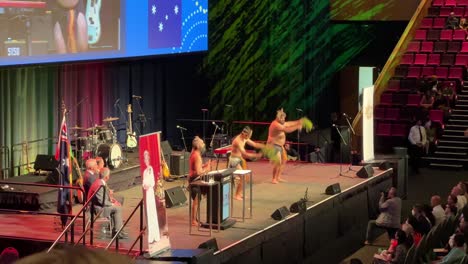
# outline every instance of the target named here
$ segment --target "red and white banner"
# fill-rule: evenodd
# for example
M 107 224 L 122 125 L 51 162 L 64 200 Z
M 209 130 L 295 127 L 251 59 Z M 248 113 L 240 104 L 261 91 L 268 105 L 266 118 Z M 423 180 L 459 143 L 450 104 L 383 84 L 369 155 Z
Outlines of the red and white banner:
M 162 184 L 162 177 L 160 139 L 160 132 L 139 136 L 139 149 L 140 167 L 142 178 L 142 183 L 145 207 L 147 232 L 148 249 L 148 253 L 152 256 L 156 255 L 160 252 L 170 248 L 170 244 L 167 220 L 166 211 L 164 192 Z

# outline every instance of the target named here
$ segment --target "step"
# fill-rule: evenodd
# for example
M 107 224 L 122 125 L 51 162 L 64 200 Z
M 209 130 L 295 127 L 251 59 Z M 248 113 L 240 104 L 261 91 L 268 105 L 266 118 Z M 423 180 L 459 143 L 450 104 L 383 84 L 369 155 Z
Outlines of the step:
M 434 154 L 447 155 L 454 155 L 464 157 L 462 156 L 467 156 L 467 153 L 458 152 L 454 152 L 440 151 L 435 151 Z
M 441 145 L 437 146 L 438 149 L 441 148 L 447 149 L 460 150 L 464 150 L 468 151 L 468 147 L 464 147 L 448 146 L 442 146 Z
M 455 144 L 462 145 L 468 145 L 468 141 L 459 141 L 446 139 L 442 139 L 438 141 L 440 142 L 439 143 Z
M 449 122 L 462 123 L 467 123 L 468 121 L 468 120 L 454 119 L 450 119 Z
M 457 133 L 462 133 L 465 131 L 463 129 L 459 130 L 446 129 L 445 128 L 444 133 L 448 132 Z
M 463 165 L 457 164 L 447 164 L 435 163 L 431 163 L 428 165 L 438 167 L 442 167 L 458 169 L 462 169 L 463 167 Z
M 460 114 L 452 114 L 451 117 L 463 118 L 467 118 L 468 120 L 468 115 Z
M 467 113 L 468 115 L 468 109 L 454 109 L 453 108 L 452 113 L 457 113 L 461 112 L 463 115 L 463 113 Z
M 458 125 L 448 124 L 444 127 L 449 128 L 454 128 L 454 129 L 458 128 L 463 129 L 463 130 L 468 129 L 468 125 L 463 125 L 459 124 L 461 125 L 456 124 Z
M 462 158 L 454 158 L 438 157 L 423 157 L 423 159 L 433 160 L 448 161 L 466 162 L 468 162 L 468 159 Z

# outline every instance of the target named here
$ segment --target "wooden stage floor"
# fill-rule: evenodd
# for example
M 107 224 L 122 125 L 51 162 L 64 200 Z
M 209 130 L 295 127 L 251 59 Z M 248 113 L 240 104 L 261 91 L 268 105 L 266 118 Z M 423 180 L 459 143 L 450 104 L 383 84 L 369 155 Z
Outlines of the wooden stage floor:
M 351 171 L 342 176 L 338 176 L 340 171 L 340 166 L 336 164 L 288 163 L 285 168 L 283 178 L 287 181 L 276 185 L 271 183 L 271 166 L 268 162 L 260 161 L 247 163 L 249 167 L 253 172 L 253 218 L 241 223 L 241 219 L 232 227 L 219 233 L 213 232 L 213 237 L 217 239 L 218 247 L 222 249 L 276 223 L 270 216 L 276 209 L 283 206 L 287 207 L 304 196 L 304 191 L 308 188 L 309 206 L 325 199 L 330 196 L 324 194 L 325 189 L 329 184 L 340 183 L 342 191 L 368 180 L 356 177 L 356 173 L 362 166 L 353 166 Z M 50 241 L 56 240 L 60 232 L 58 221 L 54 216 L 10 214 L 0 214 L 0 237 L 15 237 L 23 239 Z M 193 235 L 189 235 L 189 224 L 188 203 L 179 207 L 167 209 L 170 238 L 172 248 L 183 249 L 195 248 L 201 243 L 211 238 L 205 230 L 198 231 L 195 227 L 192 231 Z M 123 214 L 125 219 L 142 198 L 141 184 L 134 187 L 117 193 L 125 198 Z M 129 224 L 127 229 L 130 239 L 121 240 L 120 248 L 129 248 L 138 233 L 139 220 L 137 216 Z M 166 183 L 164 188 L 169 188 L 184 185 L 185 178 L 176 181 Z M 235 205 L 234 216 L 241 216 L 242 201 L 234 201 Z M 106 239 L 102 240 L 96 239 L 95 246 L 104 247 L 110 240 Z M 374 178 L 385 172 L 375 168 Z M 76 234 L 80 235 L 81 220 L 76 227 Z M 204 213 L 205 202 L 202 200 L 202 221 L 204 218 Z M 249 190 L 246 183 L 247 207 Z M 348 165 L 342 165 L 343 172 L 348 169 Z M 75 212 L 79 209 L 75 208 Z

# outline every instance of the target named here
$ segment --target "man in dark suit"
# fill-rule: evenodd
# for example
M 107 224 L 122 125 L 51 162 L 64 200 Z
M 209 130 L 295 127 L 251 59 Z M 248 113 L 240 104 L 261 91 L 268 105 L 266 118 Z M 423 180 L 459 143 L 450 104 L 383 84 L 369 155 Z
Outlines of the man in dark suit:
M 103 168 L 100 173 L 98 178 L 91 186 L 88 193 L 88 200 L 92 198 L 94 199 L 92 201 L 95 211 L 103 210 L 101 215 L 105 217 L 110 217 L 114 227 L 114 230 L 112 230 L 114 236 L 116 231 L 120 229 L 123 225 L 122 214 L 122 209 L 119 202 L 118 202 L 113 198 L 110 190 L 106 183 L 110 177 L 110 170 L 107 168 Z M 127 238 L 128 234 L 122 231 L 119 235 L 119 238 Z M 95 192 L 97 194 L 93 197 L 92 197 Z M 104 186 L 101 188 L 99 187 Z
M 83 181 L 83 187 L 88 198 L 89 190 L 91 186 L 95 181 L 95 180 L 99 178 L 98 173 L 99 175 L 99 172 L 97 168 L 97 163 L 95 159 L 88 159 L 86 162 L 86 170 Z

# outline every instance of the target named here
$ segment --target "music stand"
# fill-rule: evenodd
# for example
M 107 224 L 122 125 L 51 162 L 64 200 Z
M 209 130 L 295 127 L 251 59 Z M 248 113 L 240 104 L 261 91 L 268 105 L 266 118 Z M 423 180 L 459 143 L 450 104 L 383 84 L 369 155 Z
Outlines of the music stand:
M 335 177 L 332 178 L 337 178 L 341 176 L 351 178 L 355 178 L 344 174 L 343 175 L 342 168 L 343 163 L 342 158 L 342 153 L 341 146 L 339 152 L 340 161 L 340 165 L 339 174 Z M 344 138 L 341 132 L 340 131 L 339 127 L 335 124 L 331 125 L 335 128 L 340 137 L 341 141 L 344 145 L 348 145 L 348 143 Z

